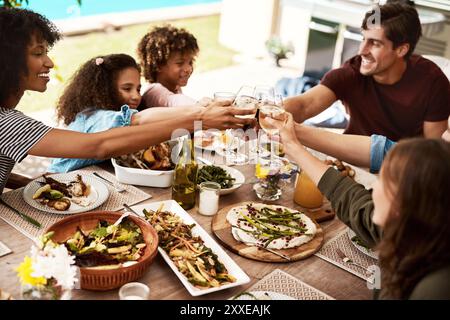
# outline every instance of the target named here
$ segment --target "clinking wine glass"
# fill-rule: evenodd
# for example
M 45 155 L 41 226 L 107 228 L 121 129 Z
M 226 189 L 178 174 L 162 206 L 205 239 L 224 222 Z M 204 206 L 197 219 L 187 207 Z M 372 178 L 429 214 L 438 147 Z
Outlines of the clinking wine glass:
M 255 89 L 253 86 L 243 85 L 239 90 L 233 103 L 235 107 L 239 108 L 252 110 L 253 108 L 255 111 L 255 113 L 250 114 L 246 115 L 238 115 L 235 117 L 244 118 L 254 118 L 255 116 L 256 111 L 258 104 L 258 102 L 254 94 L 255 94 Z
M 267 119 L 269 117 L 278 120 L 286 121 L 287 119 L 285 111 L 283 104 L 283 97 L 279 94 L 275 94 L 272 99 L 268 98 L 264 99 L 260 102 L 258 119 L 259 118 L 259 126 L 271 137 L 269 138 L 270 144 L 270 151 L 271 155 L 277 155 L 281 154 L 282 144 L 278 142 L 274 144 L 273 140 L 274 136 L 278 133 L 278 128 L 274 125 L 268 122 Z
M 281 120 L 285 121 L 286 117 L 285 110 L 283 104 L 283 97 L 279 94 L 275 94 L 273 99 L 267 98 L 263 99 L 260 103 L 259 110 L 259 124 L 261 127 L 267 134 L 272 135 L 276 134 L 279 130 L 275 126 L 266 121 L 267 117 L 272 118 L 276 120 Z
M 214 95 L 214 101 L 234 101 L 236 97 L 236 94 L 233 92 L 222 91 L 220 92 L 215 92 Z
M 243 105 L 248 104 L 248 100 L 252 104 L 248 107 L 255 109 L 255 113 L 251 115 L 243 117 L 253 117 L 258 119 L 259 109 L 260 102 L 265 99 L 273 98 L 274 94 L 274 87 L 258 85 L 254 87 L 244 86 L 240 88 L 238 95 L 240 101 L 235 105 Z M 256 141 L 249 141 L 249 156 L 252 158 L 256 156 L 257 157 L 259 153 L 260 143 L 260 137 L 261 133 L 255 130 Z M 248 128 L 244 127 L 244 131 Z M 251 95 L 252 98 L 247 98 Z M 244 100 L 249 99 L 246 101 Z
M 233 105 L 237 108 L 253 111 L 249 114 L 245 115 L 235 115 L 239 118 L 244 118 L 251 119 L 256 118 L 256 114 L 258 105 L 258 102 L 254 95 L 256 89 L 252 86 L 246 85 L 242 85 L 236 95 Z M 248 157 L 244 154 L 239 152 L 239 146 L 237 152 L 233 154 L 233 158 L 236 160 L 230 161 L 234 164 L 242 164 L 248 162 Z M 244 125 L 242 129 L 246 132 L 250 127 L 250 125 Z

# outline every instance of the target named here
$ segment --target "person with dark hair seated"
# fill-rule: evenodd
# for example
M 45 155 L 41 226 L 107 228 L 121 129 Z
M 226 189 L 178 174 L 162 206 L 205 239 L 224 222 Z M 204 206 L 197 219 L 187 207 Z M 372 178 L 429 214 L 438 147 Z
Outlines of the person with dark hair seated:
M 440 137 L 447 127 L 447 119 L 450 114 L 450 82 L 439 67 L 431 61 L 413 53 L 421 34 L 421 26 L 418 14 L 415 8 L 404 3 L 396 1 L 380 6 L 375 6 L 373 10 L 367 12 L 362 23 L 363 38 L 358 55 L 345 62 L 342 67 L 330 71 L 325 75 L 320 84 L 300 95 L 285 100 L 286 110 L 292 113 L 296 122 L 302 122 L 320 113 L 338 100 L 342 101 L 350 115 L 349 124 L 344 133 L 363 135 L 380 134 L 393 141 L 408 137 L 422 136 L 432 138 Z
M 430 139 L 416 138 L 400 141 L 388 154 L 382 165 L 380 177 L 374 185 L 372 192 L 348 177 L 344 177 L 336 170 L 315 157 L 306 150 L 297 138 L 292 115 L 288 114 L 288 120 L 265 119 L 272 125 L 278 129 L 283 143 L 290 147 L 285 148 L 287 156 L 298 164 L 330 201 L 339 219 L 347 225 L 369 246 L 378 249 L 381 272 L 381 290 L 374 296 L 383 299 L 450 299 L 450 198 L 447 193 L 450 188 L 450 143 L 440 139 Z

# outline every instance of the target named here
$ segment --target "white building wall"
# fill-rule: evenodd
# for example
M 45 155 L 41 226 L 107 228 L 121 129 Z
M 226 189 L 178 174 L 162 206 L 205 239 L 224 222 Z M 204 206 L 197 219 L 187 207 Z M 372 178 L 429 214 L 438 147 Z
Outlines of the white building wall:
M 278 0 L 223 0 L 219 38 L 221 44 L 248 56 L 263 56 L 267 54 L 265 43 L 271 36 L 273 31 L 272 25 L 274 21 L 274 4 L 278 4 Z

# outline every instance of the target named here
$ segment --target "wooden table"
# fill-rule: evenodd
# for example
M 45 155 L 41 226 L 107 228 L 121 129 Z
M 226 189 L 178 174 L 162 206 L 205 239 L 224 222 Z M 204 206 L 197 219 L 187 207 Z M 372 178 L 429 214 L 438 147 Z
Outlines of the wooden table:
M 260 262 L 244 258 L 225 249 L 234 260 L 251 278 L 251 282 L 245 285 L 220 291 L 199 297 L 192 297 L 162 258 L 158 254 L 144 277 L 137 280 L 150 286 L 151 291 L 150 299 L 185 299 L 226 299 L 248 288 L 273 270 L 278 268 L 296 277 L 306 283 L 337 299 L 372 299 L 372 292 L 367 288 L 366 282 L 354 275 L 333 265 L 315 256 L 295 262 L 285 263 L 274 263 Z M 16 299 L 20 298 L 20 284 L 15 269 L 23 260 L 24 256 L 29 253 L 31 241 L 0 218 L 0 240 L 13 250 L 12 254 L 0 257 L 0 288 L 12 294 Z M 243 201 L 258 201 L 251 184 L 244 184 L 234 193 L 220 197 L 220 208 Z M 105 292 L 98 292 L 83 290 L 73 290 L 73 299 L 87 299 L 91 300 L 118 299 L 118 289 Z M 325 236 L 325 242 L 344 229 L 345 225 L 336 218 L 332 220 L 321 223 Z M 152 195 L 152 199 L 142 202 L 146 203 L 170 199 L 172 194 L 170 188 L 157 188 L 139 187 Z M 197 207 L 188 211 L 192 216 L 207 232 L 211 233 L 211 223 L 212 217 L 203 216 L 197 213 Z M 293 208 L 299 208 L 293 201 L 293 188 L 286 187 L 281 199 L 275 203 Z M 246 165 L 237 168 L 244 173 L 247 179 L 253 178 L 254 166 Z

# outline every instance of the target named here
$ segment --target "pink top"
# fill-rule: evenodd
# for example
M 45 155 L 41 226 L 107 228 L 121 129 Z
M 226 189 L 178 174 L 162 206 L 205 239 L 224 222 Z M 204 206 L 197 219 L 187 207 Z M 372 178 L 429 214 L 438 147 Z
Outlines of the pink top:
M 196 101 L 190 97 L 189 97 L 181 93 L 181 90 L 175 94 L 159 83 L 151 83 L 142 96 L 142 102 L 145 108 L 156 107 L 169 107 L 190 106 L 195 105 Z

